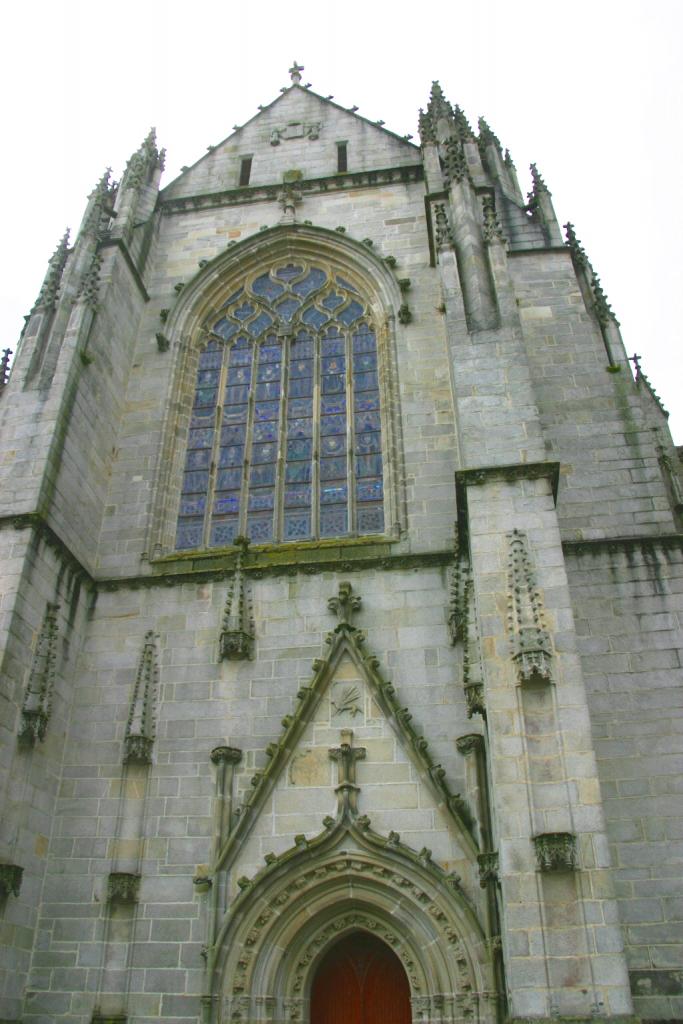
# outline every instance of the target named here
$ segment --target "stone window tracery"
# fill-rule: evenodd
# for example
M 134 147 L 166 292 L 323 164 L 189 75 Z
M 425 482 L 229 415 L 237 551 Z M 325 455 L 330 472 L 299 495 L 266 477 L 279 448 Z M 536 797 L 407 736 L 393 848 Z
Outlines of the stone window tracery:
M 332 267 L 299 259 L 275 263 L 269 270 L 254 272 L 205 323 L 206 344 L 199 354 L 185 460 L 176 537 L 177 550 L 229 546 L 237 535 L 246 535 L 255 543 L 286 542 L 374 534 L 384 532 L 384 502 L 382 431 L 375 328 L 366 301 L 360 290 Z

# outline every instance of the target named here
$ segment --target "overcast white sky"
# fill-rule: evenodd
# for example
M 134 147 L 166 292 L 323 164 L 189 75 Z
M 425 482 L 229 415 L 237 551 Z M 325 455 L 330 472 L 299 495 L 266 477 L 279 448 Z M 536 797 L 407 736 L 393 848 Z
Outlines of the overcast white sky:
M 1 171 L 5 229 L 0 280 L 0 348 L 15 347 L 22 323 L 40 288 L 47 261 L 66 225 L 77 231 L 87 194 L 108 165 L 117 178 L 152 124 L 168 154 L 164 183 L 243 123 L 290 81 L 287 70 L 296 57 L 315 90 L 386 124 L 398 134 L 415 133 L 418 108 L 426 104 L 432 79 L 439 78 L 448 98 L 463 107 L 472 123 L 482 113 L 514 158 L 524 191 L 529 188 L 528 163 L 535 160 L 551 191 L 561 223 L 572 220 L 621 323 L 627 351 L 641 353 L 643 366 L 670 412 L 674 439 L 683 443 L 683 402 L 681 395 L 683 296 L 683 214 L 679 197 L 683 149 L 681 129 L 683 8 L 682 0 L 433 0 L 432 4 L 377 0 L 283 4 L 270 0 L 248 3 L 213 0 L 98 3 L 88 0 L 25 0 L 4 15 L 0 60 L 5 145 Z

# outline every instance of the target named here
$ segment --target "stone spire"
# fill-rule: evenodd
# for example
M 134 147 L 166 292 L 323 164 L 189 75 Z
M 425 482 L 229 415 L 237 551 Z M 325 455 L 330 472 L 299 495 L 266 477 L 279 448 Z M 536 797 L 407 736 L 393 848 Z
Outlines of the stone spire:
M 41 309 L 46 310 L 53 310 L 56 304 L 63 273 L 69 253 L 69 236 L 71 231 L 67 228 L 48 264 L 48 269 L 40 292 L 31 312 Z
M 479 138 L 479 143 L 480 149 L 485 149 L 488 145 L 493 144 L 502 154 L 502 146 L 499 139 L 483 117 L 478 118 Z
M 33 658 L 21 714 L 19 741 L 32 746 L 36 741 L 44 738 L 51 710 L 52 694 L 56 669 L 58 636 L 57 619 L 59 604 L 48 603 Z
M 233 542 L 238 551 L 233 575 L 226 602 L 220 639 L 220 660 L 246 660 L 251 658 L 254 640 L 254 624 L 252 619 L 250 602 L 243 570 L 243 558 L 250 542 L 247 537 L 237 537 Z
M 156 169 L 164 170 L 165 150 L 158 150 L 156 142 L 156 128 L 151 128 L 149 133 L 137 151 L 131 156 L 124 173 L 121 185 L 122 190 L 137 189 L 150 182 L 153 173 Z
M 133 762 L 147 764 L 151 763 L 151 754 L 154 736 L 154 705 L 159 676 L 156 638 L 153 631 L 148 631 L 145 636 L 131 702 L 124 743 L 124 763 Z

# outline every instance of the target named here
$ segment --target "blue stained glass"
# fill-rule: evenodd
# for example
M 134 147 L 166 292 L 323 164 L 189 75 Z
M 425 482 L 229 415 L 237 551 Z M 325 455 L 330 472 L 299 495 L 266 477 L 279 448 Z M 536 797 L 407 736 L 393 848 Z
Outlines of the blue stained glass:
M 236 324 L 230 322 L 227 318 L 224 317 L 213 326 L 213 331 L 227 341 L 232 338 L 239 328 Z
M 345 279 L 341 275 L 336 275 L 335 278 L 338 284 L 343 288 L 358 294 L 357 289 Z
M 301 281 L 292 284 L 292 291 L 304 298 L 311 294 L 326 282 L 327 276 L 322 269 L 313 267 L 309 272 Z
M 294 314 L 300 307 L 301 304 L 299 300 L 292 296 L 288 296 L 288 297 L 280 301 L 275 308 L 278 314 L 286 321 L 291 321 Z
M 205 492 L 208 488 L 208 471 L 191 471 L 184 474 L 182 489 L 183 493 L 200 493 Z
M 284 287 L 271 279 L 269 274 L 266 273 L 258 277 L 251 285 L 252 291 L 256 294 L 272 301 L 280 296 L 284 292 Z
M 344 339 L 335 335 L 322 339 L 321 352 L 323 356 L 343 356 L 345 353 L 345 344 Z
M 285 488 L 284 497 L 284 503 L 285 507 L 298 507 L 302 506 L 307 507 L 311 505 L 311 487 L 302 485 L 300 486 L 291 486 Z
M 243 287 L 239 287 L 223 304 L 223 308 L 227 307 L 238 299 L 242 294 L 244 290 Z
M 213 429 L 205 429 L 189 430 L 188 444 L 188 448 L 211 448 L 214 433 Z
M 323 508 L 320 512 L 320 535 L 323 537 L 333 537 L 342 535 L 347 532 L 347 511 L 345 507 L 339 508 L 334 507 L 332 508 Z
M 236 386 L 227 386 L 225 390 L 225 404 L 228 405 L 233 406 L 245 404 L 248 400 L 249 394 L 249 385 L 238 385 Z
M 235 366 L 231 365 L 227 377 L 227 385 L 248 385 L 251 380 L 251 366 L 249 365 L 240 366 L 240 365 Z
M 194 409 L 190 421 L 190 428 L 200 428 L 213 427 L 215 423 L 215 406 Z
M 309 398 L 290 398 L 287 407 L 289 418 L 293 418 L 308 417 L 312 416 L 312 400 Z
M 343 415 L 332 415 L 321 417 L 321 435 L 336 434 L 341 434 L 346 432 L 346 417 Z
M 301 358 L 312 358 L 314 353 L 313 343 L 305 332 L 301 332 L 297 337 L 292 347 L 292 358 L 300 359 Z
M 346 411 L 346 394 L 341 395 L 322 396 L 321 401 L 321 411 L 322 415 L 339 413 L 344 414 Z
M 211 449 L 201 449 L 199 450 L 188 450 L 185 464 L 187 470 L 192 470 L 208 468 L 211 460 Z
M 277 421 L 264 421 L 266 422 L 255 423 L 253 430 L 253 440 L 257 442 L 276 441 L 278 433 L 278 425 Z
M 346 364 L 345 358 L 342 356 L 334 356 L 330 357 L 322 358 L 322 374 L 336 374 L 345 372 Z
M 334 375 L 330 374 L 324 376 L 322 379 L 322 390 L 324 394 L 328 394 L 345 393 L 345 375 Z
M 274 506 L 274 491 L 270 489 L 260 489 L 255 491 L 250 492 L 248 499 L 248 511 L 265 511 L 272 510 Z
M 366 411 L 379 409 L 379 391 L 368 391 L 355 395 L 354 400 L 354 408 L 357 413 Z
M 293 359 L 290 365 L 290 377 L 307 377 L 312 375 L 313 369 L 313 359 Z
M 266 463 L 252 466 L 250 474 L 250 482 L 251 486 L 272 486 L 275 481 L 275 463 Z
M 381 479 L 375 480 L 359 481 L 357 485 L 357 499 L 359 502 L 372 501 L 376 502 L 382 500 L 383 494 L 383 484 Z
M 228 492 L 224 493 L 216 493 L 214 501 L 214 506 L 213 511 L 214 515 L 236 514 L 239 510 L 240 496 L 238 492 Z
M 244 442 L 246 432 L 246 428 L 244 424 L 231 424 L 222 426 L 221 433 L 221 445 L 231 445 L 240 444 Z
M 303 273 L 304 268 L 290 263 L 287 265 L 276 270 L 276 277 L 287 282 Z
M 341 311 L 338 315 L 338 319 L 348 326 L 360 317 L 363 313 L 363 307 L 357 302 L 353 300 L 350 305 Z
M 357 526 L 358 532 L 363 534 L 372 533 L 381 533 L 384 529 L 384 516 L 382 504 L 376 507 L 371 506 L 358 508 L 357 513 Z
M 346 484 L 330 484 L 321 486 L 320 493 L 320 499 L 322 504 L 338 504 L 342 502 L 346 502 L 348 493 L 348 488 Z
M 353 349 L 354 353 L 373 352 L 376 350 L 376 341 L 374 333 L 367 331 L 361 331 L 353 336 Z
M 223 447 L 219 449 L 219 455 L 218 464 L 219 468 L 241 466 L 243 461 L 244 453 L 244 449 L 242 445 L 235 445 L 228 447 Z
M 377 366 L 377 357 L 375 352 L 364 352 L 362 353 L 354 353 L 353 360 L 353 367 L 354 373 L 357 373 L 370 370 L 375 370 Z
M 229 518 L 222 520 L 214 520 L 212 523 L 210 537 L 210 546 L 214 547 L 219 546 L 226 546 L 232 543 L 238 532 L 239 522 L 238 518 Z
M 321 304 L 325 308 L 331 311 L 333 311 L 345 302 L 344 298 L 336 293 L 332 292 L 323 299 Z
M 311 483 L 311 463 L 308 461 L 298 461 L 290 462 L 286 465 L 285 474 L 285 482 L 288 484 L 307 483 Z
M 259 543 L 265 543 L 272 540 L 272 515 L 267 518 L 259 517 L 249 517 L 247 529 L 247 533 L 252 542 Z
M 200 353 L 199 360 L 199 366 L 200 370 L 218 368 L 222 365 L 223 349 L 213 345 L 208 345 L 206 349 Z
M 231 407 L 226 406 L 223 413 L 224 424 L 237 424 L 246 422 L 247 416 L 247 405 Z
M 279 399 L 281 390 L 279 381 L 273 381 L 269 382 L 257 383 L 255 390 L 255 396 L 257 401 Z
M 312 419 L 308 418 L 298 418 L 287 421 L 287 434 L 288 438 L 297 438 L 312 437 Z
M 295 540 L 309 537 L 311 532 L 310 517 L 309 513 L 289 513 L 284 516 L 284 540 Z
M 206 507 L 206 495 L 194 496 L 186 498 L 182 498 L 180 502 L 180 515 L 185 516 L 204 515 Z
M 303 313 L 301 318 L 303 322 L 317 330 L 319 330 L 329 319 L 329 315 L 324 314 L 314 307 L 310 307 Z
M 340 434 L 338 435 L 332 435 L 321 437 L 321 453 L 324 455 L 338 455 L 344 453 L 346 449 L 346 434 Z
M 381 434 L 368 432 L 356 436 L 355 448 L 356 454 L 367 454 L 381 451 Z
M 257 421 L 270 420 L 276 420 L 279 415 L 279 402 L 262 402 L 255 404 L 254 416 Z
M 378 380 L 376 371 L 372 371 L 370 372 L 354 374 L 354 390 L 356 391 L 373 390 L 378 388 Z
M 242 469 L 241 468 L 223 470 L 218 472 L 216 482 L 217 489 L 223 491 L 232 490 L 236 490 L 241 487 L 242 479 Z
M 179 521 L 176 538 L 176 548 L 180 550 L 192 549 L 200 546 L 202 540 L 203 526 L 203 522 L 192 521 L 188 522 Z
M 302 377 L 300 378 L 290 378 L 289 389 L 289 394 L 291 398 L 298 397 L 296 398 L 311 396 L 313 391 L 313 384 L 312 377 Z
M 378 411 L 367 411 L 362 413 L 358 413 L 354 416 L 356 435 L 369 431 L 378 431 L 380 428 L 380 415 Z
M 371 455 L 357 457 L 355 461 L 356 473 L 356 477 L 380 477 L 382 473 L 382 459 L 380 454 L 376 453 Z
M 219 378 L 219 370 L 215 369 L 205 369 L 198 372 L 197 382 L 197 386 L 201 388 L 212 387 L 217 386 Z
M 255 311 L 254 307 L 250 302 L 245 302 L 233 311 L 234 316 L 241 321 L 243 321 L 252 316 Z
M 277 445 L 273 443 L 267 443 L 265 444 L 255 444 L 252 448 L 252 464 L 275 461 L 277 454 Z
M 287 440 L 286 446 L 287 460 L 309 459 L 312 457 L 312 440 L 308 439 Z
M 262 344 L 259 349 L 259 363 L 278 363 L 281 361 L 282 349 L 280 345 Z
M 252 352 L 249 347 L 240 345 L 240 347 L 235 346 L 230 353 L 230 367 L 240 365 L 244 366 L 245 365 L 250 366 L 252 361 Z
M 194 408 L 204 408 L 209 407 L 213 408 L 216 404 L 217 398 L 217 388 L 200 388 L 195 391 Z
M 321 459 L 320 464 L 320 480 L 342 480 L 346 478 L 347 472 L 347 461 L 345 456 L 340 457 Z
M 281 363 L 265 363 L 261 362 L 258 367 L 257 374 L 257 381 L 260 382 L 275 381 L 280 379 Z

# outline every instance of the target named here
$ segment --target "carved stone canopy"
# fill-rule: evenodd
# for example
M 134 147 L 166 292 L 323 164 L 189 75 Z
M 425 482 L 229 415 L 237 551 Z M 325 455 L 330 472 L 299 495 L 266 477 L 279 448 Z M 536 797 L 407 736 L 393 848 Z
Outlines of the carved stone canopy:
M 138 899 L 138 895 L 140 879 L 140 875 L 128 872 L 112 872 L 108 877 L 107 896 L 108 902 L 118 904 L 127 904 L 136 903 Z
M 0 863 L 0 899 L 4 898 L 11 894 L 16 897 L 19 895 L 24 867 L 10 863 Z
M 571 833 L 558 832 L 536 835 L 533 839 L 539 872 L 575 871 L 577 866 L 576 836 Z

